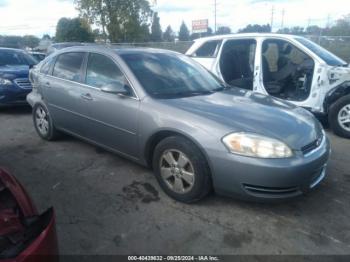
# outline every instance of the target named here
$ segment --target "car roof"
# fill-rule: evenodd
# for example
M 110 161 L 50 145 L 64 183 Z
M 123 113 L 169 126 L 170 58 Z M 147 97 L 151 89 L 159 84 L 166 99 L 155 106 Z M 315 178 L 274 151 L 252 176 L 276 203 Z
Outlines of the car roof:
M 234 34 L 220 35 L 205 37 L 196 39 L 195 42 L 201 41 L 203 42 L 211 40 L 220 40 L 238 38 L 245 38 L 250 37 L 254 38 L 261 37 L 276 37 L 289 39 L 293 39 L 299 36 L 294 35 L 284 34 L 268 33 L 237 33 L 239 34 Z
M 181 54 L 179 53 L 174 51 L 163 49 L 159 49 L 144 47 L 119 47 L 104 45 L 94 44 L 96 45 L 79 46 L 75 46 L 62 49 L 54 54 L 59 54 L 67 52 L 96 52 L 107 51 L 116 53 L 120 55 L 125 54 L 142 54 L 147 53 L 152 54 L 161 53 L 166 54 L 164 53 Z
M 25 51 L 21 49 L 11 48 L 0 47 L 0 51 L 8 51 L 21 52 L 25 52 Z

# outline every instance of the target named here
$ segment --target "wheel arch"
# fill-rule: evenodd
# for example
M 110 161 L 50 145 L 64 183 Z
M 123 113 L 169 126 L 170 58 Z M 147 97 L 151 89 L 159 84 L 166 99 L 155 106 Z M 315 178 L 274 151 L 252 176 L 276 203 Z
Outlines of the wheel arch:
M 212 169 L 210 160 L 204 149 L 198 141 L 193 137 L 181 131 L 173 129 L 164 129 L 156 131 L 148 140 L 147 140 L 144 152 L 144 156 L 147 164 L 150 167 L 152 167 L 152 163 L 154 151 L 155 147 L 163 140 L 168 137 L 177 136 L 183 137 L 184 138 L 190 141 L 195 144 L 204 157 L 208 165 L 209 170 L 211 175 L 211 173 Z
M 345 82 L 341 84 L 335 88 L 329 91 L 326 95 L 325 99 L 324 104 L 323 103 L 325 113 L 327 113 L 328 114 L 330 109 L 333 104 L 341 98 L 345 96 L 350 95 L 350 80 L 349 82 Z

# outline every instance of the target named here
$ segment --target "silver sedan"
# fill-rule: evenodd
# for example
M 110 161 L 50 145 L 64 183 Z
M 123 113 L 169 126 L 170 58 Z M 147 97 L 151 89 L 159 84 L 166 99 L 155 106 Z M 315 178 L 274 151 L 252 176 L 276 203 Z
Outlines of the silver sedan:
M 150 49 L 114 49 L 90 46 L 64 49 L 55 53 L 47 58 L 31 71 L 30 78 L 33 84 L 33 91 L 28 95 L 27 100 L 33 108 L 33 118 L 35 127 L 40 137 L 46 140 L 55 140 L 62 131 L 130 159 L 140 164 L 152 167 L 161 186 L 168 195 L 179 201 L 192 202 L 201 199 L 213 189 L 218 193 L 253 200 L 271 200 L 291 198 L 307 192 L 316 187 L 326 175 L 326 167 L 330 150 L 330 144 L 319 122 L 307 111 L 271 97 L 225 85 L 193 60 L 183 55 L 170 51 Z

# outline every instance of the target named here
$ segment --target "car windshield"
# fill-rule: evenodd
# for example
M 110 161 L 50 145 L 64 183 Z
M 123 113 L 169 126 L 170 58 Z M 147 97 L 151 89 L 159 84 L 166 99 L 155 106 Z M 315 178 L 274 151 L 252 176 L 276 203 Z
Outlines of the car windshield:
M 122 59 L 123 59 L 135 75 L 148 94 L 153 97 L 162 98 L 180 97 L 210 94 L 225 89 L 225 85 L 217 79 L 204 68 L 189 58 L 185 56 L 172 53 L 140 53 L 134 52 L 136 53 L 127 53 L 121 54 Z
M 37 64 L 37 61 L 29 55 L 23 52 L 19 51 L 11 51 L 5 50 L 7 51 L 1 50 L 0 53 L 0 66 L 4 66 L 21 65 L 27 65 L 29 66 Z
M 324 48 L 309 40 L 301 37 L 297 37 L 296 40 L 307 48 L 309 49 L 323 60 L 329 65 L 332 66 L 345 66 L 347 65 L 346 62 L 341 59 L 335 55 Z

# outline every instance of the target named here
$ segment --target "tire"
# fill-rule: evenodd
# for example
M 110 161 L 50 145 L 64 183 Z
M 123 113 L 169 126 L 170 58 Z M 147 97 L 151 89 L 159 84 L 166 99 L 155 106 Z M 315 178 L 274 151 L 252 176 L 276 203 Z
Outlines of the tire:
M 333 104 L 330 107 L 328 119 L 329 119 L 329 123 L 334 133 L 339 136 L 346 138 L 350 138 L 350 94 L 339 99 Z M 342 124 L 340 122 L 341 116 L 344 120 L 344 116 L 346 122 Z
M 153 168 L 157 179 L 160 185 L 166 194 L 175 200 L 186 203 L 192 203 L 198 201 L 208 195 L 212 187 L 211 177 L 208 164 L 202 153 L 194 143 L 180 136 L 174 136 L 163 139 L 155 148 L 153 158 Z
M 56 140 L 59 136 L 59 134 L 54 125 L 51 117 L 50 116 L 48 109 L 42 104 L 38 104 L 34 106 L 33 111 L 33 121 L 36 131 L 41 138 L 48 141 L 52 141 Z

